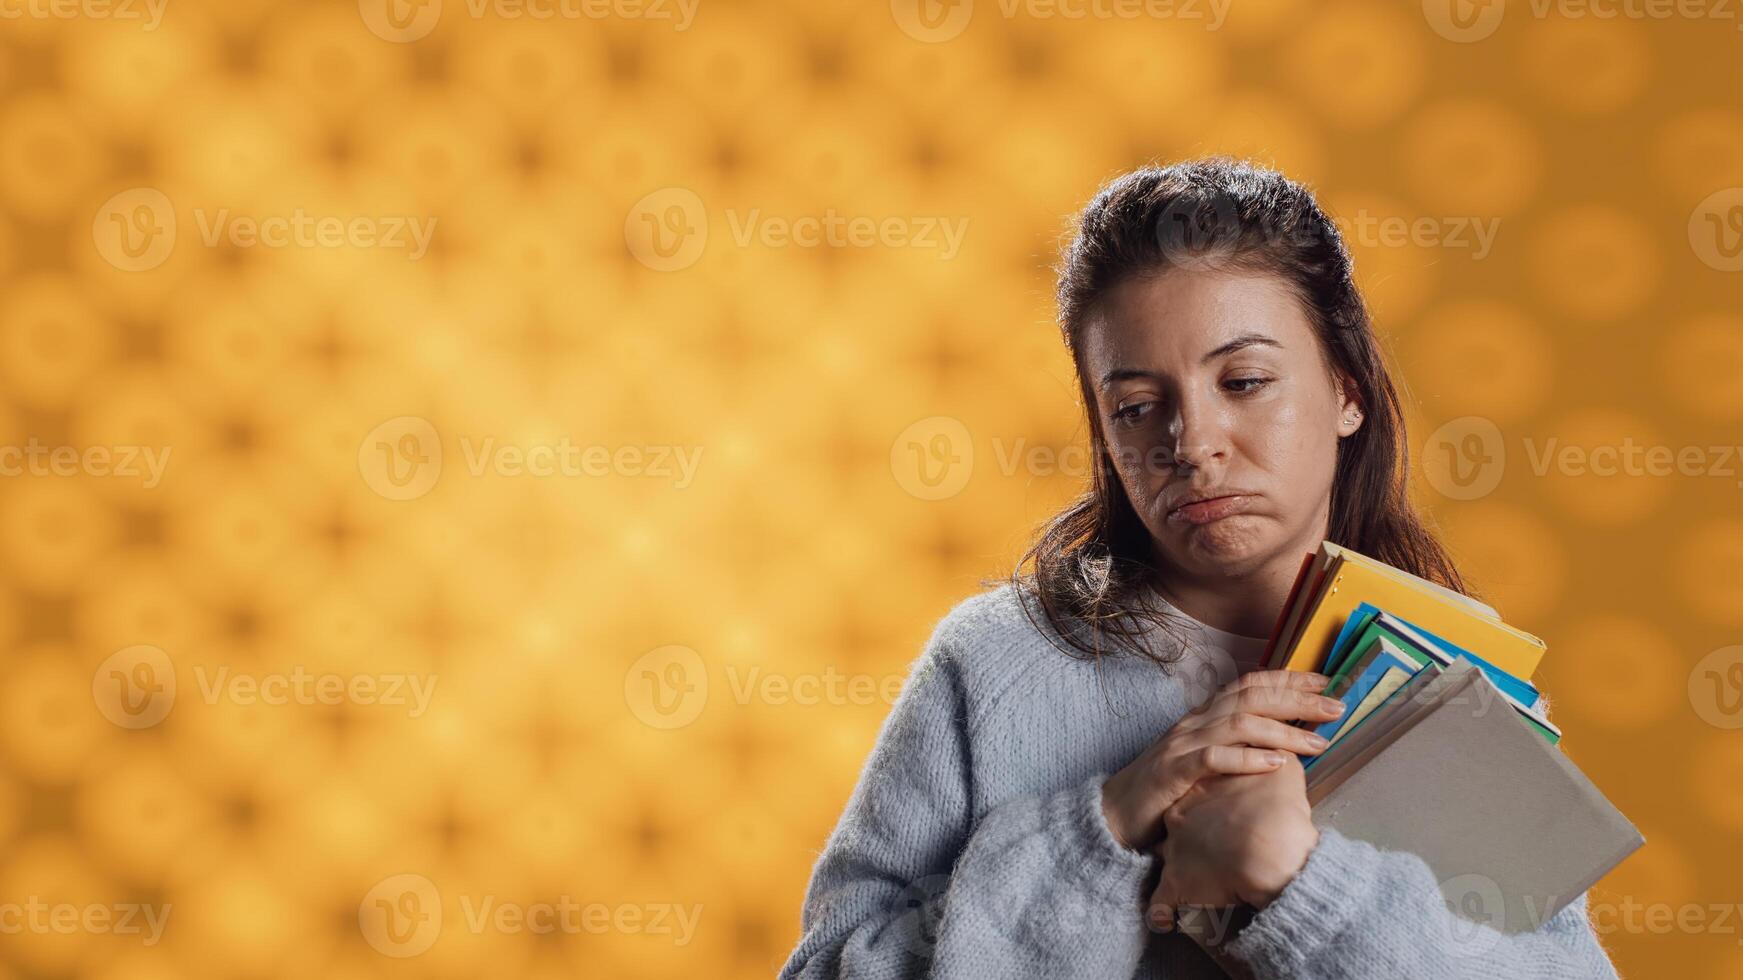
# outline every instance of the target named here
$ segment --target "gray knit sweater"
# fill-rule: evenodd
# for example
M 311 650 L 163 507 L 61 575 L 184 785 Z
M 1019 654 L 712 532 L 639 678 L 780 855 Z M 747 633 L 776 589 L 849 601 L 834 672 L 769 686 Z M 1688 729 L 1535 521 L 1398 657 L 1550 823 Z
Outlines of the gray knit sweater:
M 1156 860 L 1123 847 L 1111 836 L 1100 807 L 1102 780 L 1125 765 L 1211 692 L 1257 662 L 1265 641 L 1231 634 L 1183 617 L 1185 658 L 1171 676 L 1133 657 L 1102 658 L 1100 666 L 1065 656 L 1025 617 L 1011 585 L 963 600 L 940 621 L 912 669 L 842 815 L 815 867 L 801 915 L 802 934 L 781 977 L 1098 978 L 1217 978 L 1224 974 L 1188 937 L 1150 932 L 1143 918 Z M 1326 829 L 1299 875 L 1226 946 L 1259 978 L 1495 979 L 1616 977 L 1588 921 L 1584 895 L 1532 932 L 1508 937 L 1456 917 L 1446 907 L 1430 867 L 1412 854 L 1381 850 Z

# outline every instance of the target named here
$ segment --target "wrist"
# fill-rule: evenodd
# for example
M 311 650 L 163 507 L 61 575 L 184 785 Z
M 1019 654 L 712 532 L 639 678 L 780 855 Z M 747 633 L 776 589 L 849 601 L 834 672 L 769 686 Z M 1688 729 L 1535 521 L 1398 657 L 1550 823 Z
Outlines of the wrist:
M 1308 821 L 1301 831 L 1280 842 L 1274 853 L 1276 860 L 1258 876 L 1249 895 L 1244 900 L 1259 910 L 1269 906 L 1300 873 L 1320 838 L 1318 828 Z
M 1121 811 L 1114 801 L 1120 797 L 1118 781 L 1120 776 L 1117 773 L 1103 781 L 1100 805 L 1103 818 L 1114 840 L 1127 850 L 1138 850 L 1132 843 L 1130 832 L 1124 824 Z

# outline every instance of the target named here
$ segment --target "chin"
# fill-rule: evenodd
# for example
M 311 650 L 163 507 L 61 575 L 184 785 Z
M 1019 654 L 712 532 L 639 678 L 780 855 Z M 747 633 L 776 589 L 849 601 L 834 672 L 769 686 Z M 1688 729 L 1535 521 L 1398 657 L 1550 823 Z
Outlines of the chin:
M 1259 567 L 1274 554 L 1277 544 L 1273 526 L 1258 515 L 1239 514 L 1203 525 L 1170 527 L 1168 540 L 1183 553 L 1176 561 L 1189 567 L 1225 575 L 1237 575 Z

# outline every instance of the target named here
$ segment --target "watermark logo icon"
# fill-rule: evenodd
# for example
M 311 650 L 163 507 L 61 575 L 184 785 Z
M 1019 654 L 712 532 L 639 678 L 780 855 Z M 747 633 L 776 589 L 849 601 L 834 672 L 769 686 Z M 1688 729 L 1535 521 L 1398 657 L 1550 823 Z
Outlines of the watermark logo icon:
M 385 878 L 372 887 L 360 903 L 358 913 L 359 928 L 369 945 L 384 955 L 395 958 L 415 957 L 428 950 L 440 936 L 443 918 L 441 896 L 434 883 L 422 875 L 407 873 Z
M 92 677 L 92 695 L 98 710 L 106 719 L 120 727 L 137 730 L 155 726 L 166 718 L 174 705 L 177 691 L 176 674 L 173 664 L 163 649 L 148 645 L 134 645 L 113 653 L 98 666 Z
M 891 0 L 892 15 L 899 28 L 911 38 L 926 43 L 941 43 L 955 38 L 965 30 L 973 14 L 973 0 Z
M 1701 719 L 1717 728 L 1731 730 L 1743 728 L 1743 645 L 1732 645 L 1712 651 L 1696 664 L 1688 678 L 1688 695 L 1692 708 Z
M 1499 27 L 1505 12 L 1505 0 L 1423 0 L 1423 10 L 1426 21 L 1437 34 L 1446 39 L 1458 43 L 1471 43 L 1485 39 L 1494 34 Z
M 1162 254 L 1172 266 L 1194 270 L 1213 270 L 1224 265 L 1234 255 L 1234 246 L 1243 233 L 1243 224 L 1238 204 L 1231 195 L 1211 191 L 1208 195 L 1188 194 L 1176 197 L 1158 218 L 1155 233 Z
M 443 457 L 439 434 L 428 420 L 415 416 L 401 416 L 383 422 L 368 433 L 361 442 L 358 453 L 359 470 L 366 484 L 375 492 L 386 499 L 398 501 L 412 500 L 427 494 L 436 484 L 441 474 Z
M 1506 456 L 1505 441 L 1499 428 L 1492 420 L 1477 416 L 1466 416 L 1448 421 L 1431 433 L 1423 448 L 1422 463 L 1427 480 L 1437 491 L 1451 499 L 1469 501 L 1486 496 L 1498 486 L 1505 470 Z
M 624 683 L 625 700 L 633 715 L 650 727 L 669 730 L 685 727 L 694 722 L 706 705 L 709 690 L 708 673 L 700 655 L 693 649 L 680 645 L 667 645 L 649 651 L 638 658 L 626 673 Z
M 359 10 L 364 23 L 372 33 L 383 40 L 395 43 L 410 43 L 421 39 L 433 31 L 441 16 L 443 0 L 359 0 Z
M 960 420 L 951 417 L 935 416 L 916 421 L 903 430 L 892 444 L 890 456 L 891 473 L 902 489 L 918 499 L 932 501 L 950 498 L 961 492 L 972 475 L 974 464 L 974 446 L 969 430 Z
M 1505 897 L 1495 879 L 1477 873 L 1470 873 L 1450 877 L 1439 884 L 1448 909 L 1457 917 L 1450 930 L 1451 948 L 1456 955 L 1478 956 L 1485 954 L 1503 934 L 1507 917 Z
M 164 193 L 154 188 L 140 187 L 120 192 L 111 197 L 97 210 L 92 227 L 93 240 L 99 254 L 115 268 L 128 272 L 142 272 L 157 268 L 167 260 L 174 248 L 177 231 L 176 215 L 172 204 Z
M 708 238 L 708 216 L 702 200 L 694 191 L 679 187 L 668 187 L 647 194 L 630 209 L 624 229 L 626 243 L 632 255 L 647 268 L 662 272 L 678 271 L 692 266 L 700 259 Z
M 1725 272 L 1743 271 L 1743 187 L 1733 187 L 1718 191 L 1704 199 L 1691 214 L 1688 225 L 1688 236 L 1692 248 L 1701 261 L 1710 267 Z
M 902 947 L 917 956 L 930 957 L 936 951 L 945 910 L 945 901 L 951 880 L 948 875 L 929 875 L 911 883 L 896 897 L 895 908 L 901 910 L 893 928 Z

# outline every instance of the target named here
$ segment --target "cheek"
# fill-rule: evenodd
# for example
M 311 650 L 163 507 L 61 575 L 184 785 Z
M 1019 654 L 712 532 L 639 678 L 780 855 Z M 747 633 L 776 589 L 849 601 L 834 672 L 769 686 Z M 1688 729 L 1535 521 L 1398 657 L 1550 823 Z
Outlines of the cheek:
M 1328 425 L 1311 420 L 1300 410 L 1285 410 L 1254 429 L 1249 444 L 1252 461 L 1274 481 L 1274 490 L 1285 495 L 1284 499 L 1317 502 L 1329 485 L 1334 473 L 1338 440 L 1335 431 Z
M 1161 458 L 1154 442 L 1146 439 L 1142 432 L 1106 433 L 1108 450 L 1113 455 L 1114 467 L 1122 483 L 1136 500 L 1142 499 L 1144 492 L 1154 488 L 1165 480 L 1164 467 L 1158 462 Z

